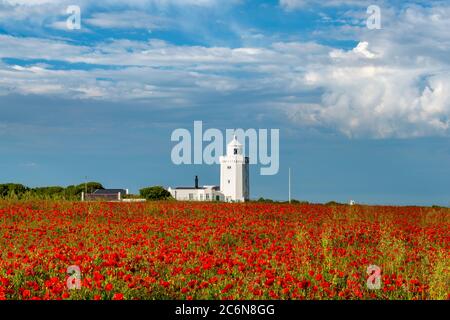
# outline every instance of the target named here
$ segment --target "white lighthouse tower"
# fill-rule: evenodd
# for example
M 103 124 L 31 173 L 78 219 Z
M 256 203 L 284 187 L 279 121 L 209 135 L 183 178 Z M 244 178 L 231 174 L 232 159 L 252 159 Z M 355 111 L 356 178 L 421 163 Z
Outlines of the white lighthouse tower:
M 237 140 L 237 136 L 234 136 L 232 141 L 227 146 L 227 151 L 226 156 L 221 156 L 220 159 L 221 168 L 220 183 L 220 191 L 223 193 L 225 201 L 230 202 L 244 202 L 249 200 L 249 158 L 244 156 L 243 151 L 243 145 Z

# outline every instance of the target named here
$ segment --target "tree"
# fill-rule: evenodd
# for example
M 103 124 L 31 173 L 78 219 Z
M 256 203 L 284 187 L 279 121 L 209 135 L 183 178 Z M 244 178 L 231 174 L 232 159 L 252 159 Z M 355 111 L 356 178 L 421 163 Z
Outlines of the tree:
M 21 184 L 8 183 L 6 184 L 0 184 L 0 197 L 19 197 L 29 190 L 29 188 Z
M 140 196 L 148 200 L 164 200 L 169 199 L 171 198 L 171 194 L 166 189 L 161 186 L 151 186 L 153 187 L 149 187 L 141 189 L 140 190 Z
M 85 190 L 87 189 L 87 193 L 91 193 L 98 189 L 104 189 L 104 188 L 101 183 L 97 182 L 90 182 L 86 183 L 82 183 L 78 185 L 69 185 L 69 186 L 65 188 L 64 194 L 66 199 L 75 200 L 80 199 L 81 195 L 81 193 L 86 191 Z
M 292 199 L 291 202 L 293 204 L 309 204 L 309 202 L 307 201 L 303 201 L 295 199 Z
M 262 197 L 261 197 L 257 200 L 255 201 L 260 202 L 265 202 L 272 203 L 275 202 L 271 199 L 266 199 Z
M 340 206 L 344 204 L 334 201 L 330 201 L 325 204 L 325 205 L 330 206 Z
M 98 189 L 102 189 L 103 190 L 104 188 L 101 183 L 97 182 L 87 182 L 86 184 L 84 183 L 78 185 L 77 188 L 81 189 L 82 192 L 84 192 L 87 187 L 87 193 L 92 193 L 96 190 Z
M 36 199 L 52 199 L 57 200 L 61 199 L 72 200 L 79 200 L 82 192 L 86 189 L 88 193 L 91 193 L 98 189 L 105 189 L 100 182 L 88 182 L 87 184 L 83 183 L 76 185 L 71 185 L 67 187 L 54 186 L 30 188 L 21 184 L 8 183 L 4 184 L 0 184 L 0 198 Z
M 30 195 L 38 198 L 45 199 L 58 199 L 63 197 L 64 193 L 64 188 L 59 186 L 50 186 L 48 187 L 39 187 L 31 189 Z

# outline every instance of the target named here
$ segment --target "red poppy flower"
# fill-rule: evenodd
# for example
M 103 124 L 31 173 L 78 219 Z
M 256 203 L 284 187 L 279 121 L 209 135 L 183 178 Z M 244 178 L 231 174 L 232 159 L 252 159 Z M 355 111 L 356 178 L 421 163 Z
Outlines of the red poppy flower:
M 122 293 L 115 293 L 113 297 L 113 300 L 123 300 L 124 297 Z
M 22 297 L 26 299 L 26 298 L 30 297 L 31 293 L 30 290 L 26 290 L 28 289 L 24 290 L 23 289 L 22 296 Z

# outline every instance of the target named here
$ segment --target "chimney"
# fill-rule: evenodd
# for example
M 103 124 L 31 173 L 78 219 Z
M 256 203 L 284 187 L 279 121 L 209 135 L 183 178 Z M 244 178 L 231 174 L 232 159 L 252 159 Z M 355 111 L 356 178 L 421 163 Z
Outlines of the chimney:
M 199 188 L 198 183 L 198 176 L 195 176 L 195 189 L 198 189 Z

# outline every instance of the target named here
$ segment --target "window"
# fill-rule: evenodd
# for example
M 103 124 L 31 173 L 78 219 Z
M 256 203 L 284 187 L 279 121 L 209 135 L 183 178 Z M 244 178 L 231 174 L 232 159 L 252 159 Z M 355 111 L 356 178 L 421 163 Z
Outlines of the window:
M 210 195 L 208 194 L 204 195 L 206 196 L 206 200 L 209 200 L 210 199 Z
M 189 193 L 189 200 L 193 200 L 193 193 Z
M 238 154 L 238 150 L 236 147 L 234 150 L 234 155 L 237 155 Z
M 228 180 L 228 184 L 230 184 L 230 180 Z
M 203 194 L 200 194 L 200 201 L 203 201 Z
M 227 169 L 231 169 L 231 166 L 228 166 Z

